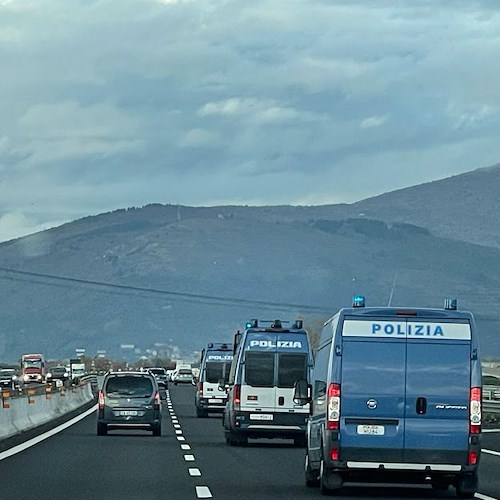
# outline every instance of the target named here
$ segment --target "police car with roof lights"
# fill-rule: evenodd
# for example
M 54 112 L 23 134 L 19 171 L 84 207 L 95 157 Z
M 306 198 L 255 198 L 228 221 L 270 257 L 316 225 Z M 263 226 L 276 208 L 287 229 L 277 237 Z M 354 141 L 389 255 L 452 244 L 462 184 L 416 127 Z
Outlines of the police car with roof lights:
M 195 398 L 196 413 L 198 417 L 208 417 L 210 412 L 223 412 L 227 399 L 227 393 L 225 389 L 225 385 L 228 381 L 231 364 L 233 357 L 233 345 L 230 343 L 209 343 L 206 349 L 202 349 L 200 364 L 200 369 Z
M 234 356 L 229 377 L 229 393 L 223 419 L 226 441 L 230 445 L 246 444 L 249 438 L 293 438 L 296 446 L 305 446 L 305 432 L 309 411 L 308 405 L 301 406 L 293 402 L 293 386 L 298 379 L 308 379 L 313 366 L 313 358 L 307 331 L 302 328 L 302 321 L 298 320 L 290 327 L 286 327 L 279 319 L 271 322 L 255 320 L 248 323 L 243 334 L 238 332 L 235 336 L 234 349 Z
M 477 490 L 481 424 L 481 367 L 475 322 L 472 313 L 457 310 L 455 299 L 447 299 L 444 309 L 364 307 L 364 297 L 356 297 L 352 308 L 342 309 L 324 324 L 316 357 L 311 386 L 304 380 L 296 383 L 294 398 L 297 403 L 311 404 L 311 414 L 307 429 L 307 449 L 305 463 L 306 485 L 311 486 L 319 484 L 323 494 L 339 488 L 347 481 L 428 483 L 438 490 L 446 490 L 451 485 L 455 486 L 458 498 L 472 498 Z

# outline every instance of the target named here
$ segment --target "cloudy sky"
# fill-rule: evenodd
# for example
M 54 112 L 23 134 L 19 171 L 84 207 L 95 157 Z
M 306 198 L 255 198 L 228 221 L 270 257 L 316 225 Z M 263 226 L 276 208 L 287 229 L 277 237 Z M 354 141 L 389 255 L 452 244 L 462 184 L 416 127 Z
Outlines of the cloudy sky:
M 351 202 L 388 191 L 450 176 L 500 162 L 500 1 L 494 0 L 17 0 L 0 0 L 0 242 L 91 214 L 150 203 L 179 203 L 189 205 L 243 204 L 315 204 Z

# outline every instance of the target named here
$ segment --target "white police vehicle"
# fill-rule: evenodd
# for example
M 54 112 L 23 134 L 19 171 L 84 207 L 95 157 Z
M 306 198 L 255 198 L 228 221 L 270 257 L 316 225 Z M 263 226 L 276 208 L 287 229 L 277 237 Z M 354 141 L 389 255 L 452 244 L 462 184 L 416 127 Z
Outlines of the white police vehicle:
M 446 300 L 444 309 L 364 307 L 364 297 L 355 297 L 353 307 L 342 309 L 325 323 L 316 355 L 311 386 L 304 380 L 296 383 L 295 400 L 312 406 L 307 432 L 307 448 L 305 464 L 306 485 L 319 484 L 323 494 L 339 488 L 346 482 L 368 482 L 427 483 L 437 490 L 446 490 L 451 485 L 455 486 L 458 498 L 472 498 L 477 490 L 478 465 L 480 456 L 481 408 L 481 367 L 475 322 L 471 312 L 457 311 L 455 299 Z
M 195 398 L 196 413 L 198 417 L 208 417 L 209 413 L 218 412 L 223 413 L 227 399 L 227 393 L 224 386 L 228 382 L 231 364 L 233 357 L 233 345 L 230 343 L 209 343 L 206 348 L 202 350 L 200 364 L 200 369 Z
M 297 446 L 303 446 L 305 442 L 305 432 L 309 411 L 308 405 L 303 406 L 293 403 L 293 388 L 296 381 L 302 379 L 308 380 L 313 363 L 313 358 L 307 332 L 302 327 L 302 321 L 298 320 L 289 328 L 284 326 L 280 320 L 260 321 L 266 325 L 259 326 L 259 320 L 255 319 L 248 323 L 243 334 L 238 332 L 235 336 L 235 352 L 229 379 L 229 394 L 223 420 L 226 442 L 231 445 L 247 444 L 249 438 L 292 438 Z

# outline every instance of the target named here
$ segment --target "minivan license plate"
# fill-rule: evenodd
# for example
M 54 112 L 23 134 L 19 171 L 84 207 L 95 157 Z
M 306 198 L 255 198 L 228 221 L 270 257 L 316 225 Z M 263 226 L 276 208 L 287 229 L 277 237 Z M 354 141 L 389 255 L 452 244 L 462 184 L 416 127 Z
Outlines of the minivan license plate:
M 367 435 L 384 435 L 385 431 L 385 430 L 384 426 L 376 425 L 358 425 L 357 428 L 357 432 L 358 434 Z
M 136 410 L 123 410 L 119 412 L 120 416 L 137 416 L 137 414 L 138 414 Z

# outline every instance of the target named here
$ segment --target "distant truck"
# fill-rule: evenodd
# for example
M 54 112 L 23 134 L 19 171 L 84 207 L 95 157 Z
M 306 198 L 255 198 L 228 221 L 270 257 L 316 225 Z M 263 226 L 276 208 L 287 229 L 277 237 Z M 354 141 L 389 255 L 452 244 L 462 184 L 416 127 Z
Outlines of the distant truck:
M 35 383 L 44 383 L 46 378 L 45 369 L 45 362 L 43 354 L 23 354 L 21 358 L 21 379 L 24 384 Z
M 72 385 L 77 385 L 80 383 L 81 379 L 86 373 L 86 368 L 84 363 L 79 359 L 70 359 L 70 377 Z

